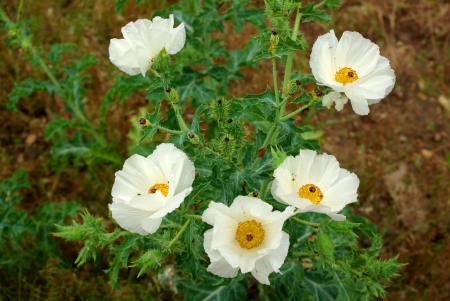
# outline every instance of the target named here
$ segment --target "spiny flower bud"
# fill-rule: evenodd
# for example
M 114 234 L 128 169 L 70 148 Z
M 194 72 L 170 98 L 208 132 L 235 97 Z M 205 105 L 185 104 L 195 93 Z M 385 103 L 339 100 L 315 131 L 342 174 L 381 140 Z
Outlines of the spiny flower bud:
M 166 95 L 169 101 L 173 104 L 178 104 L 179 98 L 178 92 L 173 88 L 168 87 L 167 89 L 166 87 Z
M 199 138 L 195 133 L 191 132 L 188 135 L 188 137 L 191 143 L 195 145 L 198 145 L 200 142 Z
M 285 91 L 289 94 L 293 94 L 298 91 L 302 89 L 301 83 L 300 80 L 291 80 L 289 83 L 288 87 L 288 91 Z
M 166 52 L 167 51 L 163 48 L 154 59 L 153 62 L 152 68 L 160 72 L 166 72 L 170 66 L 171 62 L 171 60 L 170 55 Z
M 245 143 L 247 139 L 247 129 L 242 121 L 241 121 L 237 119 L 233 120 L 234 119 L 229 119 L 225 125 L 224 123 L 224 130 L 227 135 L 233 137 L 234 140 L 237 146 L 243 146 Z
M 276 48 L 279 42 L 279 39 L 278 30 L 274 29 L 273 31 L 272 29 L 272 35 L 270 37 L 270 47 L 268 51 L 274 56 L 275 54 Z
M 151 126 L 151 122 L 148 120 L 144 118 L 140 118 L 139 121 L 139 122 L 142 126 L 147 127 Z
M 215 141 L 216 147 L 219 153 L 224 156 L 226 157 L 230 157 L 233 153 L 235 149 L 236 145 L 236 144 L 233 138 L 231 137 L 226 136 L 222 136 L 221 138 Z
M 324 93 L 320 90 L 316 90 L 315 93 L 317 97 L 321 97 L 323 94 Z
M 229 116 L 230 111 L 230 107 L 229 102 L 220 98 L 220 99 L 213 101 L 210 103 L 210 107 L 211 117 L 217 120 L 218 121 L 227 120 Z

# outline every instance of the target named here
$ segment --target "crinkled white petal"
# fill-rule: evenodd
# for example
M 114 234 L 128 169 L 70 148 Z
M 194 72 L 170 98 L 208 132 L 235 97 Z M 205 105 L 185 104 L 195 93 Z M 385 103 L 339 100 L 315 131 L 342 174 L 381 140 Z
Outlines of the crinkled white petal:
M 326 214 L 334 220 L 339 221 L 343 221 L 347 218 L 343 215 L 334 213 L 335 212 L 332 212 L 330 207 L 322 205 L 318 204 L 320 205 L 312 205 L 307 207 L 302 210 L 298 211 L 298 213 L 313 212 Z
M 334 101 L 335 105 L 335 109 L 338 111 L 342 110 L 344 105 L 348 102 L 348 98 L 342 95 L 341 93 L 333 91 L 324 96 L 322 100 L 322 103 L 324 107 L 331 108 L 331 107 Z
M 211 248 L 211 243 L 213 235 L 213 229 L 204 232 L 204 245 L 205 251 L 208 255 L 212 263 L 208 266 L 207 271 L 224 278 L 232 278 L 236 276 L 240 267 L 233 268 L 225 259 L 220 253 L 220 252 Z
M 161 144 L 154 153 L 146 158 L 139 155 L 134 155 L 125 161 L 124 165 L 122 170 L 116 173 L 116 179 L 112 190 L 113 202 L 110 206 L 114 219 L 124 228 L 133 232 L 143 235 L 156 232 L 164 216 L 178 208 L 185 198 L 192 190 L 192 183 L 195 177 L 195 170 L 194 166 L 185 153 L 176 148 L 173 144 Z M 168 194 L 164 196 L 161 190 L 149 194 L 149 189 L 157 184 L 168 185 L 169 189 Z
M 137 209 L 132 207 L 127 204 L 121 203 L 117 203 L 113 202 L 113 203 L 109 205 L 109 209 L 111 210 L 112 216 L 117 223 L 123 228 L 133 233 L 137 233 L 141 235 L 145 235 L 150 233 L 144 229 L 141 224 L 142 220 L 150 216 L 153 212 Z
M 130 75 L 134 75 L 139 74 L 140 70 L 140 66 L 134 54 L 134 50 L 131 44 L 124 39 L 111 39 L 109 49 L 109 58 L 113 64 L 117 66 L 120 70 Z
M 286 208 L 284 212 L 272 211 L 272 206 L 259 199 L 241 196 L 235 199 L 230 207 L 228 207 L 221 203 L 211 202 L 208 207 L 204 212 L 202 216 L 203 221 L 212 225 L 214 228 L 205 232 L 205 250 L 210 258 L 212 264 L 208 267 L 208 271 L 223 277 L 234 277 L 239 269 L 243 273 L 252 272 L 258 280 L 264 283 L 268 282 L 268 276 L 272 271 L 277 271 L 284 261 L 289 245 L 289 236 L 281 230 L 285 221 L 294 214 L 295 208 L 291 206 Z M 240 221 L 241 222 L 249 221 L 254 220 L 261 224 L 264 230 L 264 239 L 259 246 L 248 250 L 241 247 L 236 239 L 236 232 Z M 261 261 L 257 269 L 258 261 L 268 256 L 270 257 L 265 261 Z M 269 267 L 269 270 L 265 269 L 266 263 Z
M 358 86 L 357 82 L 355 82 L 345 86 L 345 93 L 346 95 L 349 99 L 352 106 L 353 111 L 357 114 L 360 115 L 368 115 L 370 110 L 369 111 L 368 103 L 367 99 L 364 96 L 364 90 L 360 87 Z
M 336 213 L 343 209 L 348 204 L 357 201 L 357 189 L 359 185 L 359 180 L 356 175 L 340 167 L 338 162 L 335 157 L 327 154 L 318 155 L 315 151 L 307 150 L 301 150 L 298 156 L 294 157 L 288 157 L 274 172 L 274 181 L 272 185 L 272 194 L 276 200 L 280 200 L 284 203 L 294 206 L 300 210 L 299 212 L 316 212 L 326 214 L 336 220 L 343 220 L 345 217 Z M 315 205 L 308 199 L 301 198 L 298 194 L 299 189 L 307 184 L 311 184 L 315 185 L 322 191 L 323 197 L 319 205 Z
M 177 28 L 171 29 L 170 34 L 170 38 L 167 42 L 165 46 L 167 53 L 172 55 L 178 53 L 183 47 L 185 43 L 186 37 L 186 32 L 184 27 L 184 23 L 181 23 Z
M 395 75 L 390 65 L 388 60 L 380 55 L 378 46 L 356 32 L 344 32 L 338 43 L 334 31 L 332 31 L 319 37 L 313 46 L 310 62 L 310 66 L 313 74 L 318 83 L 332 88 L 335 92 L 344 92 L 347 98 L 341 97 L 337 98 L 337 94 L 329 94 L 323 98 L 323 105 L 329 108 L 334 100 L 336 106 L 336 110 L 340 111 L 349 98 L 353 109 L 358 115 L 367 115 L 369 111 L 368 105 L 377 103 L 383 98 L 391 92 L 395 84 Z M 358 80 L 350 84 L 345 85 L 335 80 L 336 72 L 345 67 L 355 70 L 358 76 Z
M 251 272 L 254 277 L 260 282 L 267 285 L 271 285 L 268 278 L 272 272 L 276 272 L 280 273 L 279 269 L 283 264 L 288 252 L 289 246 L 289 236 L 286 232 L 281 232 L 281 238 L 279 247 L 275 250 L 273 250 L 266 256 L 256 261 L 255 267 Z
M 129 23 L 121 29 L 124 39 L 112 39 L 109 49 L 110 57 L 111 62 L 121 70 L 131 75 L 135 75 L 140 72 L 143 76 L 151 67 L 154 59 L 164 47 L 169 54 L 174 54 L 180 51 L 184 45 L 186 37 L 184 23 L 180 24 L 177 28 L 173 28 L 174 22 L 173 15 L 170 15 L 169 19 L 164 19 L 160 17 L 155 17 L 153 21 L 142 19 Z

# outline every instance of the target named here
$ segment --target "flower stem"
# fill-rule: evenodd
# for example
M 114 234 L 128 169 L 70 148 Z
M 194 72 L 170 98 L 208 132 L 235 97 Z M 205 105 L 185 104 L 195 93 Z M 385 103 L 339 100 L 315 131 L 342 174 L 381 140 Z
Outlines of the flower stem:
M 181 210 L 177 209 L 174 211 L 176 212 L 182 216 L 186 218 L 193 219 L 202 220 L 202 217 L 199 215 L 194 215 L 185 213 Z M 184 204 L 183 202 L 182 204 Z
M 183 131 L 173 130 L 167 128 L 162 126 L 158 126 L 152 125 L 150 126 L 152 127 L 162 131 L 172 134 L 183 134 Z
M 169 248 L 177 241 L 187 228 L 189 225 L 191 221 L 191 219 L 188 219 L 186 222 L 177 234 L 170 242 L 168 246 Z
M 293 57 L 294 53 L 290 52 L 287 57 L 286 65 L 285 70 L 283 86 L 282 93 L 282 97 L 284 97 L 284 91 L 287 91 L 290 79 L 292 66 L 293 62 Z M 292 36 L 292 40 L 296 41 L 298 33 L 298 29 L 302 15 L 299 10 L 302 4 L 300 0 L 300 2 L 297 8 L 297 13 L 296 17 L 293 31 Z M 280 112 L 281 117 L 284 114 L 286 103 L 284 103 L 281 107 Z
M 263 182 L 262 180 L 261 187 L 259 193 L 259 195 L 261 199 L 265 199 L 268 187 L 268 185 L 270 181 L 271 180 L 264 180 Z
M 273 56 L 272 61 L 273 77 L 274 85 L 274 89 L 276 101 L 277 108 L 279 105 L 279 95 L 277 79 L 276 61 L 276 60 Z
M 269 130 L 269 131 L 265 140 L 261 148 L 266 148 L 272 139 L 272 137 L 275 132 L 277 124 L 277 122 L 274 122 Z M 254 170 L 259 163 L 262 158 L 261 157 L 257 157 L 253 163 L 251 167 L 251 170 Z
M 303 106 L 295 111 L 280 118 L 280 121 L 284 121 L 292 117 L 308 108 L 312 105 L 312 101 L 310 104 Z
M 291 217 L 291 219 L 299 223 L 307 225 L 315 228 L 319 227 L 320 224 L 318 223 L 309 222 L 295 217 Z

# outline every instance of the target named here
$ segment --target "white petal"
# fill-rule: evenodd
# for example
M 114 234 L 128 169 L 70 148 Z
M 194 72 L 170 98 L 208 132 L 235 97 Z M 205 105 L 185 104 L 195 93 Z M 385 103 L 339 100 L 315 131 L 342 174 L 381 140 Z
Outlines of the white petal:
M 234 247 L 238 246 L 238 243 L 235 238 L 238 225 L 238 223 L 234 221 L 227 218 L 223 219 L 222 220 L 219 216 L 213 228 L 213 233 L 214 235 L 211 243 L 213 249 L 219 249 L 223 246 L 233 245 Z
M 122 33 L 124 37 L 133 47 L 146 36 L 148 30 L 150 29 L 151 25 L 151 21 L 146 19 L 140 19 L 135 22 L 130 22 L 121 29 Z
M 334 59 L 336 50 L 338 43 L 337 39 L 333 30 L 326 34 L 319 37 L 314 44 L 311 55 L 310 64 L 311 69 L 313 74 L 317 81 L 323 84 L 326 84 L 335 82 L 334 77 L 336 72 L 335 61 Z
M 216 219 L 221 218 L 226 218 L 236 221 L 234 222 L 239 222 L 243 220 L 242 218 L 242 214 L 236 214 L 236 212 L 231 210 L 231 209 L 222 203 L 218 203 L 212 201 L 202 215 L 202 217 L 203 221 L 211 225 L 215 225 Z
M 146 218 L 152 214 L 152 212 L 145 211 L 134 208 L 122 203 L 117 203 L 113 202 L 113 203 L 109 205 L 109 209 L 111 210 L 112 216 L 117 223 L 123 228 L 133 233 L 137 233 L 141 235 L 145 235 L 149 232 L 142 228 L 141 221 Z
M 167 52 L 168 53 L 172 55 L 178 53 L 183 47 L 185 43 L 186 37 L 186 32 L 184 27 L 184 23 L 181 23 L 177 28 L 173 29 L 171 29 L 170 34 L 170 38 L 166 43 L 165 48 Z
M 273 207 L 267 203 L 257 198 L 250 197 L 244 196 L 237 196 L 234 200 L 230 207 L 230 209 L 237 212 L 242 212 L 243 216 L 256 217 L 261 216 L 272 212 Z
M 204 248 L 210 259 L 211 263 L 206 270 L 218 276 L 228 278 L 232 278 L 236 276 L 240 267 L 233 268 L 218 251 L 211 249 L 211 242 L 213 234 L 212 229 L 204 232 Z
M 128 204 L 130 206 L 136 209 L 152 212 L 158 211 L 159 210 L 164 206 L 164 202 L 165 198 L 159 190 L 157 190 L 156 193 L 150 194 L 145 194 L 133 197 Z
M 139 64 L 140 70 L 141 73 L 144 78 L 146 73 L 151 68 L 152 64 L 152 59 L 154 55 L 149 49 L 144 46 L 140 44 L 135 46 L 134 50 L 134 54 Z
M 282 232 L 282 237 L 278 248 L 273 250 L 268 254 L 264 257 L 256 261 L 255 267 L 252 271 L 252 275 L 260 282 L 268 285 L 270 284 L 268 278 L 270 274 L 274 271 L 280 273 L 279 269 L 283 264 L 287 255 L 289 247 L 289 236 L 286 232 Z
M 338 221 L 342 221 L 346 219 L 347 218 L 343 215 L 334 213 L 331 211 L 331 208 L 323 205 L 312 205 L 300 211 L 297 212 L 299 213 L 310 212 L 314 212 L 326 214 L 334 220 Z
M 156 232 L 159 228 L 161 224 L 162 220 L 162 218 L 158 218 L 156 219 L 151 216 L 147 218 L 146 218 L 141 221 L 141 225 L 144 230 L 145 230 L 150 234 L 152 234 Z
M 124 39 L 111 39 L 109 50 L 109 57 L 111 62 L 115 65 L 122 71 L 130 75 L 134 75 L 139 74 L 140 70 L 139 64 L 134 55 L 134 50 L 130 44 Z
M 341 111 L 346 103 L 348 102 L 348 98 L 344 96 L 339 97 L 341 98 L 335 100 L 335 108 L 337 111 Z
M 361 78 L 373 71 L 380 56 L 378 46 L 362 36 L 362 35 L 356 32 L 350 32 L 346 31 L 343 34 L 337 46 L 336 53 L 336 67 L 341 68 L 348 67 L 354 69 L 357 73 L 359 78 Z
M 300 159 L 299 172 L 297 176 L 297 180 L 300 187 L 307 184 L 312 184 L 314 183 L 310 183 L 309 175 L 311 168 L 312 165 L 317 154 L 315 151 L 309 150 L 301 150 L 299 154 L 296 158 L 299 157 Z
M 166 198 L 166 202 L 163 208 L 156 212 L 155 213 L 152 217 L 153 218 L 159 218 L 164 217 L 164 216 L 178 208 L 184 200 L 187 195 L 189 195 L 192 190 L 192 188 L 187 188 L 187 189 L 176 195 L 170 198 Z
M 359 180 L 357 176 L 352 173 L 341 179 L 335 182 L 328 190 L 324 191 L 324 197 L 321 203 L 322 204 L 331 208 L 333 212 L 338 212 L 343 208 L 342 205 L 346 205 L 353 202 L 357 202 L 357 189 L 359 185 Z
M 369 114 L 369 110 L 368 103 L 363 93 L 363 89 L 360 88 L 357 84 L 357 82 L 354 83 L 346 85 L 346 89 L 345 93 L 351 102 L 352 108 L 357 115 L 367 115 Z
M 334 156 L 329 155 L 325 153 L 321 155 L 316 155 L 312 164 L 311 167 L 308 178 L 309 184 L 314 184 L 319 187 L 322 191 L 327 190 L 337 178 L 339 173 L 339 163 Z

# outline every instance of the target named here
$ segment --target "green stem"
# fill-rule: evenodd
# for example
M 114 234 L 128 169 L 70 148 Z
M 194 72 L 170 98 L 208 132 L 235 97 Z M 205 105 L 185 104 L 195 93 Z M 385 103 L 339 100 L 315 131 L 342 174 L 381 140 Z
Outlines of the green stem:
M 319 227 L 320 224 L 318 223 L 309 222 L 295 217 L 291 217 L 291 219 L 299 223 L 307 225 L 315 228 Z
M 21 12 L 23 5 L 23 0 L 20 0 L 19 6 L 17 14 L 16 23 L 19 23 L 20 19 Z
M 273 134 L 275 133 L 277 122 L 274 122 L 269 130 L 269 131 L 265 140 L 261 148 L 266 148 L 272 139 Z M 259 163 L 262 158 L 261 157 L 257 157 L 253 163 L 251 167 L 251 170 L 254 170 Z
M 265 199 L 268 187 L 268 185 L 270 181 L 271 180 L 266 180 L 262 181 L 260 190 L 259 195 L 261 199 Z
M 171 241 L 168 246 L 169 248 L 177 241 L 187 228 L 189 225 L 191 221 L 191 219 L 188 219 L 186 222 L 177 234 Z
M 314 10 L 317 10 L 315 9 L 319 8 L 325 4 L 326 1 L 327 3 L 327 0 L 325 0 L 323 1 L 318 4 L 314 6 Z
M 183 131 L 173 130 L 167 128 L 162 126 L 158 126 L 152 125 L 150 126 L 152 127 L 162 131 L 172 134 L 183 134 Z
M 280 118 L 280 121 L 284 121 L 292 117 L 308 108 L 313 104 L 311 103 L 309 104 L 304 106 L 291 113 L 284 116 Z
M 202 216 L 198 215 L 196 215 L 184 213 L 184 211 L 177 209 L 175 209 L 175 212 L 186 218 L 191 219 L 193 219 L 202 220 Z M 183 202 L 182 204 L 184 204 Z
M 276 59 L 274 58 L 272 58 L 272 63 L 273 75 L 274 87 L 276 102 L 277 108 L 279 105 L 279 93 L 277 81 L 277 76 L 276 63 Z
M 292 66 L 293 62 L 293 57 L 294 53 L 290 52 L 287 57 L 286 67 L 285 70 L 283 86 L 282 91 L 282 97 L 284 97 L 285 92 L 283 91 L 287 91 L 290 79 Z M 299 10 L 302 4 L 300 0 L 300 2 L 297 8 L 297 13 L 296 17 L 293 31 L 292 36 L 292 40 L 296 41 L 298 34 L 298 30 L 300 22 L 302 15 Z M 280 112 L 280 117 L 284 114 L 286 103 L 284 103 L 281 107 Z

